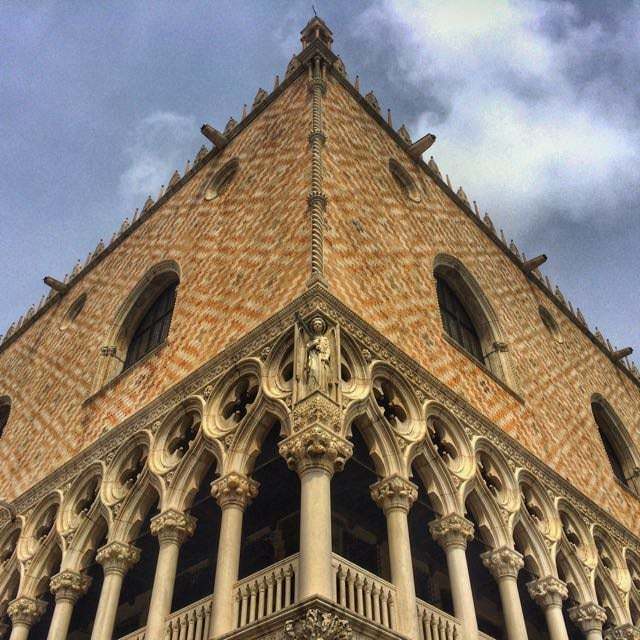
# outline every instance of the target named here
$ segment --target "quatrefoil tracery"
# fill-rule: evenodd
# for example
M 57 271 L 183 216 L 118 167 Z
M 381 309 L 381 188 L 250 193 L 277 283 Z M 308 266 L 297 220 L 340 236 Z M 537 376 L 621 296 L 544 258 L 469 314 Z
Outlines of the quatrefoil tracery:
M 233 397 L 223 404 L 221 412 L 223 419 L 228 422 L 239 423 L 248 414 L 248 409 L 254 402 L 258 394 L 258 382 L 249 376 L 244 376 L 238 380 L 233 389 Z
M 138 446 L 132 452 L 119 476 L 119 481 L 121 485 L 127 493 L 133 488 L 142 474 L 147 460 L 147 455 L 146 451 L 142 446 Z
M 428 424 L 428 431 L 430 439 L 437 453 L 447 466 L 458 458 L 458 450 L 454 441 L 450 435 L 444 423 L 440 420 L 436 418 L 432 418 Z
M 87 514 L 94 503 L 98 495 L 100 482 L 98 477 L 94 477 L 85 487 L 75 506 L 75 515 L 79 516 Z
M 395 425 L 399 423 L 404 423 L 407 419 L 407 412 L 395 387 L 390 381 L 383 379 L 374 383 L 373 392 L 376 402 L 382 411 L 384 416 L 390 424 Z
M 47 537 L 53 528 L 55 523 L 55 518 L 57 514 L 58 505 L 54 504 L 49 507 L 43 515 L 39 523 L 34 530 L 34 538 L 40 542 L 43 542 Z
M 180 420 L 174 433 L 167 443 L 167 450 L 169 454 L 179 459 L 183 457 L 192 445 L 198 434 L 200 426 L 200 422 L 195 415 L 187 415 Z
M 478 458 L 478 468 L 480 476 L 486 487 L 495 497 L 499 496 L 503 489 L 503 484 L 498 471 L 495 465 L 487 455 L 481 452 Z

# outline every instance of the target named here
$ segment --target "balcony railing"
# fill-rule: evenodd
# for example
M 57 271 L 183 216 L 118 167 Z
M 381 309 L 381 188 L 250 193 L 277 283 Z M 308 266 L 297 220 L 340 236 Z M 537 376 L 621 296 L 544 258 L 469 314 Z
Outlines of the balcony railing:
M 297 600 L 298 553 L 283 560 L 236 583 L 234 599 L 234 618 L 237 629 L 293 605 Z
M 417 609 L 419 633 L 420 640 L 458 640 L 461 636 L 459 623 L 454 617 L 423 601 L 418 599 L 417 602 Z
M 334 598 L 338 604 L 371 621 L 393 630 L 397 628 L 395 609 L 395 587 L 391 584 L 334 553 L 332 557 L 332 565 L 334 576 Z

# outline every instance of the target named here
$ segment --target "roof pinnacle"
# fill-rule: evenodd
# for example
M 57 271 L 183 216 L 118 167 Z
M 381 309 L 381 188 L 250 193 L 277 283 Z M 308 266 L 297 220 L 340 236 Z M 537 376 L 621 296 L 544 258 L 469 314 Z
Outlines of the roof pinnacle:
M 320 40 L 330 49 L 333 41 L 332 32 L 323 20 L 317 16 L 314 16 L 301 31 L 301 42 L 304 49 L 310 45 L 314 40 Z

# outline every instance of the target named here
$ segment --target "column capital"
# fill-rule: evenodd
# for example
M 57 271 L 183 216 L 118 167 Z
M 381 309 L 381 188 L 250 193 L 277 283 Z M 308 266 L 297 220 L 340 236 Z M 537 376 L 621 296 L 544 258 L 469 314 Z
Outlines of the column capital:
M 553 606 L 561 607 L 563 602 L 568 596 L 568 591 L 566 583 L 559 579 L 553 576 L 547 576 L 531 582 L 527 583 L 527 588 L 531 597 L 543 610 Z
M 279 448 L 280 453 L 285 459 L 289 468 L 296 471 L 301 476 L 312 469 L 321 469 L 332 475 L 336 471 L 342 470 L 347 459 L 351 456 L 353 447 L 351 443 L 345 439 L 316 424 L 306 428 L 288 437 L 280 443 Z
M 524 565 L 523 556 L 515 550 L 507 547 L 500 547 L 500 548 L 482 553 L 481 558 L 483 564 L 497 581 L 507 577 L 516 579 L 519 571 Z
M 29 628 L 37 622 L 45 611 L 47 606 L 47 602 L 29 597 L 23 596 L 17 598 L 10 602 L 7 608 L 7 614 L 11 620 L 13 625 L 22 625 Z
M 235 472 L 231 472 L 216 479 L 211 485 L 211 495 L 215 498 L 222 509 L 228 506 L 236 506 L 244 510 L 258 494 L 259 483 L 245 475 Z
M 55 596 L 56 602 L 65 600 L 75 604 L 78 599 L 86 593 L 91 583 L 91 578 L 84 574 L 70 570 L 64 570 L 52 577 L 50 581 L 50 590 Z
M 607 632 L 605 636 L 607 640 L 640 640 L 640 628 L 630 623 L 621 625 L 614 628 Z
M 105 574 L 114 573 L 119 573 L 124 576 L 130 568 L 139 561 L 141 550 L 132 545 L 118 541 L 114 541 L 100 548 L 96 554 L 96 562 L 102 565 Z
M 416 500 L 418 495 L 418 489 L 416 485 L 408 480 L 403 478 L 396 473 L 370 486 L 371 495 L 373 500 L 382 508 L 385 513 L 394 510 L 400 510 L 408 513 L 411 507 Z
M 429 522 L 429 528 L 431 535 L 438 544 L 445 550 L 450 547 L 456 547 L 466 548 L 467 542 L 474 538 L 474 524 L 459 514 L 451 514 Z
M 582 632 L 586 634 L 590 631 L 601 631 L 603 624 L 607 618 L 604 608 L 593 602 L 582 604 L 568 609 L 568 613 L 571 620 L 579 627 Z
M 190 515 L 173 509 L 168 509 L 153 517 L 150 522 L 150 530 L 151 534 L 158 537 L 160 544 L 167 543 L 172 543 L 180 545 L 189 537 L 193 534 L 196 524 L 196 519 Z

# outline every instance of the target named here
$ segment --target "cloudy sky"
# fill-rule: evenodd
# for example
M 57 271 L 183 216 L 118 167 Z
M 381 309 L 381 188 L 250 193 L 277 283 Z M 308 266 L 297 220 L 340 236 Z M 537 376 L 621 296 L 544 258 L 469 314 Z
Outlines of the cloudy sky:
M 231 114 L 238 120 L 244 102 L 250 104 L 259 86 L 270 90 L 276 73 L 282 74 L 292 53 L 298 50 L 299 31 L 311 15 L 311 2 L 334 31 L 334 49 L 342 55 L 351 78 L 359 73 L 363 92 L 373 89 L 384 109 L 391 107 L 396 125 L 405 122 L 415 139 L 428 131 L 438 135 L 433 152 L 442 169 L 530 255 L 545 251 L 550 256 L 546 272 L 615 345 L 640 347 L 640 39 L 640 2 L 533 0 L 502 2 L 488 0 L 372 1 L 272 1 L 38 2 L 4 2 L 0 7 L 0 209 L 0 334 L 45 292 L 42 275 L 63 276 L 103 238 L 107 240 L 124 219 L 193 155 L 203 141 L 198 128 L 206 120 L 221 129 Z

